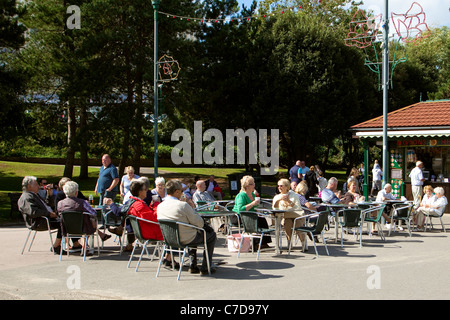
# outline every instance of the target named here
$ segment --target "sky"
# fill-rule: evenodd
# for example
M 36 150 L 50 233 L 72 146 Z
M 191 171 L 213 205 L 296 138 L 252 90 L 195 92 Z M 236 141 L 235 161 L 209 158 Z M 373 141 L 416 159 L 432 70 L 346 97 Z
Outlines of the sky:
M 389 12 L 397 14 L 405 14 L 414 2 L 420 3 L 426 16 L 426 21 L 429 27 L 439 27 L 446 26 L 450 27 L 450 0 L 400 0 L 389 0 L 388 5 Z M 385 12 L 385 0 L 364 0 L 364 5 L 360 8 L 373 10 L 375 15 Z M 249 7 L 253 0 L 238 0 L 240 4 L 243 4 Z

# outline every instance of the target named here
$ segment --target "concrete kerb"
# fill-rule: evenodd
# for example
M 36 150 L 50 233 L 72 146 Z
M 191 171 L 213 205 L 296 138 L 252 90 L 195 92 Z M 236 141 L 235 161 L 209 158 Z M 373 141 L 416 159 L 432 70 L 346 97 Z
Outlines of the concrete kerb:
M 127 269 L 129 254 L 119 255 L 119 246 L 113 242 L 113 237 L 105 243 L 105 249 L 98 258 L 95 254 L 83 262 L 81 256 L 73 254 L 59 262 L 59 256 L 50 253 L 48 235 L 44 232 L 38 234 L 30 252 L 20 253 L 28 231 L 25 227 L 0 227 L 0 241 L 4 244 L 0 261 L 0 299 L 42 299 L 46 300 L 61 299 L 106 300 L 114 299 L 131 300 L 149 299 L 154 300 L 244 300 L 341 299 L 448 299 L 450 295 L 448 266 L 450 261 L 448 233 L 441 232 L 439 223 L 431 232 L 413 232 L 411 239 L 405 231 L 395 233 L 384 242 L 377 236 L 363 236 L 363 248 L 359 248 L 359 244 L 352 235 L 345 235 L 346 240 L 342 249 L 339 242 L 328 241 L 330 256 L 327 256 L 322 243 L 318 244 L 320 258 L 316 258 L 311 242 L 308 253 L 299 252 L 299 244 L 289 256 L 286 250 L 277 257 L 272 249 L 261 254 L 260 261 L 256 262 L 256 254 L 245 253 L 238 259 L 237 254 L 228 252 L 225 236 L 219 235 L 213 262 L 219 265 L 217 272 L 211 276 L 194 275 L 183 270 L 180 281 L 176 281 L 176 272 L 166 269 L 161 270 L 159 278 L 155 277 L 158 264 L 157 259 L 152 262 L 147 258 L 142 261 L 139 270 L 135 273 L 137 254 L 131 267 Z M 450 225 L 450 215 L 444 215 L 444 225 Z M 334 233 L 333 229 L 327 232 L 327 238 L 333 237 Z

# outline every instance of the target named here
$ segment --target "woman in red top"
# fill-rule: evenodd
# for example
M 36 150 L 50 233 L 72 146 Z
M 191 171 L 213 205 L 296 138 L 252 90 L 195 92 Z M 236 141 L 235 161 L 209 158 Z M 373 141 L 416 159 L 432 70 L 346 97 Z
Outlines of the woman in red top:
M 136 179 L 131 182 L 130 187 L 130 192 L 132 195 L 128 201 L 134 201 L 131 205 L 127 214 L 151 221 L 158 222 L 157 217 L 157 212 L 156 212 L 159 202 L 152 201 L 149 207 L 143 200 L 147 195 L 148 187 L 146 183 L 143 179 Z M 139 221 L 142 236 L 147 239 L 164 240 L 159 224 L 154 224 L 143 221 Z M 172 267 L 171 256 L 170 254 L 166 254 L 163 262 L 165 266 Z M 179 270 L 179 263 L 175 262 L 175 268 Z
M 139 197 L 131 196 L 129 198 L 135 200 L 133 204 L 129 208 L 128 214 L 144 219 L 158 223 L 156 209 L 159 203 L 160 202 L 151 202 L 150 207 Z M 162 234 L 160 227 L 156 224 L 147 223 L 143 221 L 139 221 L 142 236 L 146 239 L 164 240 Z M 140 192 L 146 194 L 146 190 Z

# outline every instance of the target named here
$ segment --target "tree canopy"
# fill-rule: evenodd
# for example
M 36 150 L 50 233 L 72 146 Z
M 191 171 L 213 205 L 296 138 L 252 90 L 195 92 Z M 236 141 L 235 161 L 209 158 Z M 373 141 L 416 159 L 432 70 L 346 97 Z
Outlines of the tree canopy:
M 159 52 L 174 57 L 182 68 L 177 80 L 163 83 L 161 89 L 160 112 L 168 116 L 159 127 L 161 149 L 175 145 L 170 134 L 177 128 L 193 129 L 194 121 L 202 121 L 204 129 L 280 129 L 281 163 L 287 165 L 300 158 L 326 167 L 334 153 L 342 151 L 341 164 L 351 163 L 353 141 L 348 134 L 349 126 L 381 114 L 381 94 L 378 90 L 377 76 L 364 65 L 365 51 L 344 45 L 349 24 L 359 5 L 349 0 L 309 1 L 267 0 L 240 9 L 236 0 L 212 0 L 179 2 L 175 0 L 163 0 L 160 5 Z M 154 11 L 151 1 L 120 2 L 109 0 L 80 0 L 69 2 L 81 9 L 80 29 L 67 28 L 69 3 L 44 0 L 27 2 L 26 8 L 11 0 L 1 3 L 0 30 L 0 46 L 2 50 L 0 69 L 0 100 L 4 130 L 0 153 L 11 156 L 19 143 L 57 149 L 67 158 L 65 174 L 70 176 L 74 158 L 81 157 L 83 167 L 82 176 L 87 174 L 87 160 L 107 152 L 120 161 L 120 170 L 131 163 L 139 172 L 140 158 L 153 158 L 153 124 L 142 115 L 153 113 L 153 77 Z M 417 44 L 401 44 L 398 53 L 408 57 L 395 71 L 390 98 L 390 111 L 416 102 L 420 99 L 449 99 L 449 33 L 447 27 L 432 29 L 431 36 Z M 183 18 L 177 19 L 161 12 L 167 12 Z

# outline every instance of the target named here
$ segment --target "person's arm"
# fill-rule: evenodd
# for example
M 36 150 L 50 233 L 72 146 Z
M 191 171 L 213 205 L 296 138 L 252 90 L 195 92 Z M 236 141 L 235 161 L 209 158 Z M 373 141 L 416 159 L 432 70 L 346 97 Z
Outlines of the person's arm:
M 124 180 L 125 176 L 123 176 L 119 187 L 120 192 L 120 196 L 123 197 L 125 195 L 124 192 Z
M 189 204 L 185 203 L 185 208 L 184 208 L 186 216 L 188 220 L 188 223 L 198 227 L 203 227 L 204 225 L 204 221 L 202 217 L 196 213 L 192 207 Z
M 119 178 L 115 178 L 112 183 L 108 189 L 106 189 L 106 191 L 110 191 L 114 189 L 118 184 L 119 182 Z
M 97 214 L 96 210 L 91 207 L 88 202 L 88 201 L 84 200 L 86 201 L 83 201 L 83 210 L 84 212 L 88 212 L 90 214 L 94 216 L 97 216 Z
M 94 191 L 95 195 L 98 195 L 98 191 L 97 193 L 98 187 L 98 178 L 96 184 Z
M 27 215 L 31 218 L 46 217 L 50 217 L 52 218 L 57 217 L 57 214 L 53 212 L 49 212 L 45 207 L 38 205 L 32 197 L 30 194 L 29 196 L 28 196 L 24 198 L 21 197 L 18 202 L 18 205 L 21 211 L 22 212 Z M 38 195 L 35 196 L 39 197 Z
M 237 212 L 244 211 L 248 211 L 252 208 L 257 205 L 256 200 L 252 201 L 253 202 L 248 203 L 246 197 L 247 199 L 245 192 L 244 192 L 237 194 L 235 201 L 235 207 L 237 210 Z

